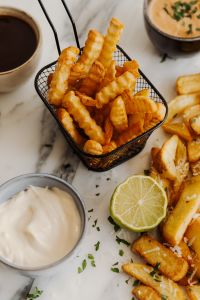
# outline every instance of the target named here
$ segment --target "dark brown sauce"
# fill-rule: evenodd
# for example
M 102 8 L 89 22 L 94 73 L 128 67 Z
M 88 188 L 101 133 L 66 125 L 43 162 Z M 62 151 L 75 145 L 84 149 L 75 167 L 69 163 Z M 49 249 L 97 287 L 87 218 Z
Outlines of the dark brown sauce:
M 29 24 L 22 20 L 18 18 L 11 16 L 0 15 L 0 72 L 4 72 L 15 68 L 21 65 L 27 61 L 31 57 L 35 50 L 37 45 L 37 40 L 36 35 L 34 31 Z

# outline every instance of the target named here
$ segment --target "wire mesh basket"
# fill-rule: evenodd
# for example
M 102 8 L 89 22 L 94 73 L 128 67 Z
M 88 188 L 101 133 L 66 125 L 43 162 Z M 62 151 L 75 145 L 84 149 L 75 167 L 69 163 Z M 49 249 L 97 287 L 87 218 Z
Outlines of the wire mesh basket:
M 144 147 L 148 139 L 152 132 L 162 125 L 167 116 L 168 110 L 167 104 L 165 100 L 162 96 L 142 72 L 140 71 L 141 76 L 137 79 L 136 88 L 136 92 L 145 89 L 149 89 L 151 98 L 156 102 L 160 102 L 164 104 L 166 109 L 165 117 L 163 120 L 147 131 L 123 145 L 108 153 L 100 155 L 93 155 L 86 153 L 80 149 L 62 125 L 62 124 L 57 117 L 55 108 L 49 104 L 48 99 L 48 77 L 55 69 L 56 61 L 44 67 L 37 73 L 35 80 L 35 87 L 38 94 L 55 119 L 58 125 L 67 141 L 82 161 L 87 168 L 94 171 L 98 171 L 102 172 L 112 168 L 126 161 L 132 157 L 138 154 Z M 114 54 L 114 58 L 118 66 L 122 66 L 125 61 L 132 60 L 124 51 L 121 47 L 117 46 L 117 49 Z M 54 33 L 55 38 L 58 51 L 60 55 L 60 48 L 58 39 L 56 31 L 41 1 L 42 0 L 38 0 L 39 3 Z M 76 43 L 79 48 L 80 48 L 78 37 L 75 24 L 67 7 L 64 1 L 65 0 L 61 0 L 71 21 L 73 26 Z

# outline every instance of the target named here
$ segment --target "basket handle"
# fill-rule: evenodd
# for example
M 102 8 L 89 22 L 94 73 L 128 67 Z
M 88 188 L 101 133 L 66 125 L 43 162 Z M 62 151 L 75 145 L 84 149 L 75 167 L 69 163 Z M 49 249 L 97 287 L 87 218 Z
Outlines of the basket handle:
M 57 48 L 58 52 L 59 56 L 61 52 L 61 51 L 58 37 L 57 32 L 46 10 L 41 0 L 38 0 L 40 6 L 51 28 L 53 32 L 56 43 Z M 76 26 L 72 16 L 64 0 L 61 0 L 62 3 L 69 18 L 73 29 L 74 35 L 76 42 L 77 47 L 80 49 L 80 45 L 77 32 Z

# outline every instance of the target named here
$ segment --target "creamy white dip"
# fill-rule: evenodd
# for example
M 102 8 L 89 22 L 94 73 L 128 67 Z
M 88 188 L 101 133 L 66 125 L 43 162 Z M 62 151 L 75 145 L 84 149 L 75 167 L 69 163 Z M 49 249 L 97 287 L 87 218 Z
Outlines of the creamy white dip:
M 41 267 L 57 261 L 63 257 L 72 250 L 78 240 L 80 235 L 81 221 L 79 213 L 73 199 L 68 193 L 56 188 L 45 188 L 30 186 L 27 190 L 19 193 L 7 201 L 0 205 L 0 256 L 6 260 L 18 266 L 29 268 Z

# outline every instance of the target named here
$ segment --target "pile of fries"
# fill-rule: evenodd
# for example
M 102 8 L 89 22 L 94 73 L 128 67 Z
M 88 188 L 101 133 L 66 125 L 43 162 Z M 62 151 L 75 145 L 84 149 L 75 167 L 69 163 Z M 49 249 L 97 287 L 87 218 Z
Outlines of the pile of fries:
M 162 242 L 160 242 L 148 235 L 144 235 L 134 242 L 132 246 L 132 251 L 138 254 L 145 259 L 148 264 L 130 263 L 123 265 L 123 271 L 139 280 L 139 286 L 133 289 L 133 294 L 140 300 L 152 299 L 169 300 L 200 300 L 200 287 L 199 283 L 200 277 L 200 141 L 200 131 L 199 123 L 193 120 L 199 120 L 200 114 L 200 75 L 189 76 L 181 77 L 177 80 L 177 90 L 180 95 L 170 102 L 169 107 L 169 115 L 166 123 L 163 127 L 166 132 L 174 134 L 163 145 L 161 148 L 152 148 L 152 163 L 150 171 L 150 175 L 160 183 L 165 189 L 168 195 L 168 214 L 165 220 L 159 228 Z
M 55 71 L 49 78 L 48 102 L 57 108 L 57 116 L 62 125 L 79 147 L 87 153 L 95 155 L 99 155 L 110 152 L 145 132 L 150 129 L 163 120 L 165 113 L 165 108 L 163 104 L 154 102 L 150 97 L 150 91 L 146 89 L 134 94 L 137 79 L 140 75 L 138 69 L 138 63 L 134 60 L 125 62 L 123 66 L 118 66 L 113 58 L 113 54 L 115 50 L 124 26 L 118 19 L 112 18 L 105 36 L 94 30 L 90 30 L 82 53 L 79 56 L 79 49 L 72 46 L 63 50 L 58 60 Z

